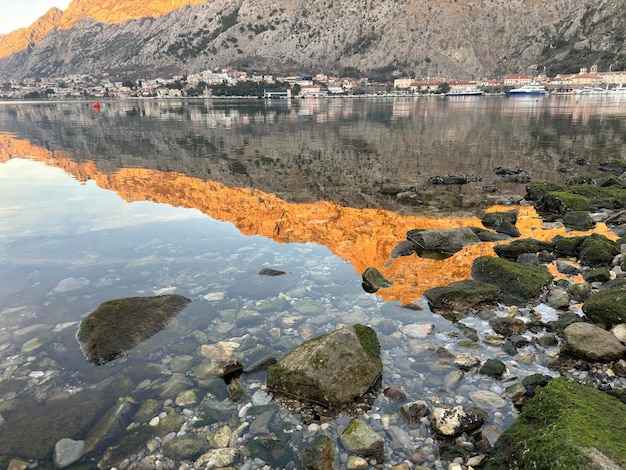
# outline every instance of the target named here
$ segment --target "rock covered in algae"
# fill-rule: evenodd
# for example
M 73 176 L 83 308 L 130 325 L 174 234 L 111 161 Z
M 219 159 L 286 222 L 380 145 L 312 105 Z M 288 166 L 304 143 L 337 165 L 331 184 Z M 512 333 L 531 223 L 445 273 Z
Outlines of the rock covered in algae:
M 103 303 L 81 321 L 77 335 L 77 339 L 81 349 L 88 360 L 97 364 L 102 364 L 111 361 L 164 328 L 174 316 L 188 304 L 191 300 L 183 296 L 174 294 L 146 297 L 134 297 L 111 300 Z

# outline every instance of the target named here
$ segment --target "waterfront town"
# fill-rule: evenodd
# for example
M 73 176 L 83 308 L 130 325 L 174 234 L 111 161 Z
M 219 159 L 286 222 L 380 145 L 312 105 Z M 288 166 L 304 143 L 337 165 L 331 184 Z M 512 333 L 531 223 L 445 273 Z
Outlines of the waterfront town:
M 584 67 L 576 74 L 561 74 L 551 77 L 541 74 L 532 75 L 521 73 L 508 75 L 494 79 L 462 79 L 439 77 L 418 78 L 400 77 L 384 82 L 371 81 L 366 78 L 359 79 L 321 74 L 313 76 L 283 76 L 252 74 L 230 68 L 220 68 L 186 76 L 174 76 L 170 78 L 148 78 L 117 80 L 105 73 L 91 74 L 74 74 L 62 77 L 15 79 L 0 85 L 0 99 L 144 98 L 201 97 L 242 95 L 264 97 L 289 97 L 363 95 L 444 93 L 451 90 L 478 90 L 488 93 L 502 93 L 513 88 L 535 83 L 542 85 L 550 93 L 572 93 L 584 90 L 597 91 L 609 90 L 626 86 L 626 71 L 614 71 L 600 72 L 595 64 L 588 69 Z M 256 84 L 238 93 L 238 84 Z

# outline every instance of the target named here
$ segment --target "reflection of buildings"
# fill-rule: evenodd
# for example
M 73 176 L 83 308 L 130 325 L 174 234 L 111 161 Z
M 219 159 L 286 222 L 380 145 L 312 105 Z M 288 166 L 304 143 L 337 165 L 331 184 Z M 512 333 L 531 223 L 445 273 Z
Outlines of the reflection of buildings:
M 101 187 L 115 192 L 128 201 L 149 201 L 197 209 L 216 220 L 232 222 L 243 234 L 264 236 L 280 243 L 303 243 L 312 242 L 326 246 L 337 256 L 350 262 L 358 274 L 371 266 L 378 268 L 385 276 L 394 282 L 394 287 L 377 292 L 386 300 L 396 300 L 406 303 L 419 300 L 426 289 L 455 281 L 469 278 L 472 262 L 477 256 L 491 254 L 493 243 L 483 243 L 466 248 L 450 258 L 440 261 L 420 258 L 415 255 L 391 260 L 390 254 L 398 242 L 406 240 L 406 231 L 415 228 L 449 228 L 463 226 L 480 226 L 480 221 L 474 217 L 456 217 L 445 214 L 440 218 L 412 215 L 404 216 L 391 211 L 345 207 L 329 201 L 302 204 L 290 203 L 274 195 L 254 189 L 229 187 L 214 181 L 207 181 L 177 173 L 135 168 L 122 168 L 112 173 L 103 172 L 92 162 L 76 163 L 59 152 L 52 152 L 5 134 L 0 134 L 0 162 L 17 157 L 34 158 L 47 164 L 60 167 L 81 181 L 93 180 Z M 540 228 L 541 221 L 530 207 L 519 207 L 521 215 L 517 226 L 525 237 L 547 240 L 557 235 L 567 235 L 564 229 L 544 230 Z M 609 232 L 601 226 L 598 231 Z

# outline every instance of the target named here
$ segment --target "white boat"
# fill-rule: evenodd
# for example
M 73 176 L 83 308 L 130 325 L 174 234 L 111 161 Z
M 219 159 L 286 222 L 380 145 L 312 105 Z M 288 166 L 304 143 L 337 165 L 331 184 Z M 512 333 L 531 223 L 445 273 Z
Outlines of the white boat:
M 626 96 L 626 87 L 625 87 L 621 84 L 616 87 L 607 91 L 610 94 L 615 94 L 622 95 Z
M 536 83 L 530 83 L 517 88 L 513 89 L 508 92 L 507 91 L 507 95 L 518 96 L 543 95 L 547 95 L 548 93 L 544 86 Z
M 484 95 L 484 91 L 478 89 L 472 88 L 466 88 L 464 89 L 453 89 L 446 93 L 446 96 L 479 96 Z

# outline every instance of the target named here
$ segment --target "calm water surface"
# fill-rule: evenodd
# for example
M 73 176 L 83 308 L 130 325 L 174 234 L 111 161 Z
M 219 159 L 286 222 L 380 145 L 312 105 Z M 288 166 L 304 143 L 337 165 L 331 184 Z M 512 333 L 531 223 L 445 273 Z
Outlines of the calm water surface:
M 446 260 L 390 259 L 391 251 L 410 229 L 481 224 L 477 217 L 504 196 L 523 196 L 524 183 L 506 181 L 493 171 L 497 167 L 520 168 L 534 179 L 565 180 L 572 173 L 596 174 L 598 162 L 626 158 L 626 98 L 553 96 L 540 99 L 513 99 L 501 97 L 304 100 L 291 102 L 219 101 L 106 101 L 97 113 L 88 102 L 0 103 L 0 462 L 3 467 L 14 456 L 50 467 L 54 445 L 60 438 L 87 439 L 95 425 L 119 397 L 131 397 L 136 410 L 149 400 L 176 400 L 183 388 L 196 392 L 196 402 L 170 406 L 189 421 L 204 419 L 209 427 L 256 420 L 242 411 L 264 385 L 264 373 L 241 376 L 248 395 L 236 404 L 231 402 L 224 382 L 198 373 L 198 366 L 217 356 L 240 358 L 247 365 L 270 354 L 279 357 L 303 341 L 350 323 L 364 323 L 376 329 L 383 346 L 383 386 L 396 385 L 408 393 L 407 401 L 426 400 L 430 405 L 477 404 L 489 410 L 488 424 L 504 430 L 516 417 L 502 391 L 506 384 L 470 372 L 461 376 L 455 366 L 433 352 L 443 346 L 455 354 L 470 352 L 484 359 L 501 356 L 500 348 L 478 340 L 481 349 L 467 349 L 466 330 L 430 312 L 421 295 L 425 289 L 468 277 L 473 257 L 492 253 L 489 243 L 469 248 Z M 174 292 L 194 300 L 168 327 L 114 362 L 98 367 L 85 360 L 74 337 L 81 319 L 105 300 Z M 428 426 L 410 430 L 396 412 L 399 405 L 381 395 L 365 419 L 386 438 L 385 467 L 409 457 L 417 448 L 435 448 Z M 278 407 L 265 425 L 242 429 L 239 446 L 259 435 L 272 435 L 301 451 L 317 432 Z M 362 290 L 360 273 L 373 265 L 395 282 L 393 288 L 370 295 Z M 512 378 L 539 372 L 555 375 L 537 359 L 526 364 L 503 356 Z M 521 207 L 523 236 L 552 237 L 529 207 Z M 454 187 L 428 184 L 428 177 L 443 174 L 478 175 L 482 181 Z M 407 430 L 413 448 L 408 449 L 388 432 L 389 426 Z M 341 447 L 338 436 L 347 419 L 338 419 L 323 430 Z M 473 316 L 462 322 L 482 334 L 490 333 L 488 323 Z M 287 276 L 269 277 L 257 275 L 263 266 L 288 271 Z M 208 411 L 218 402 L 225 404 L 228 416 L 213 419 Z M 415 326 L 434 324 L 434 332 L 420 337 Z M 82 461 L 98 460 L 104 449 L 98 449 Z M 239 453 L 234 466 L 247 462 L 246 452 Z M 403 189 L 408 197 L 397 197 L 390 189 Z M 170 385 L 178 379 L 184 384 L 179 391 Z

